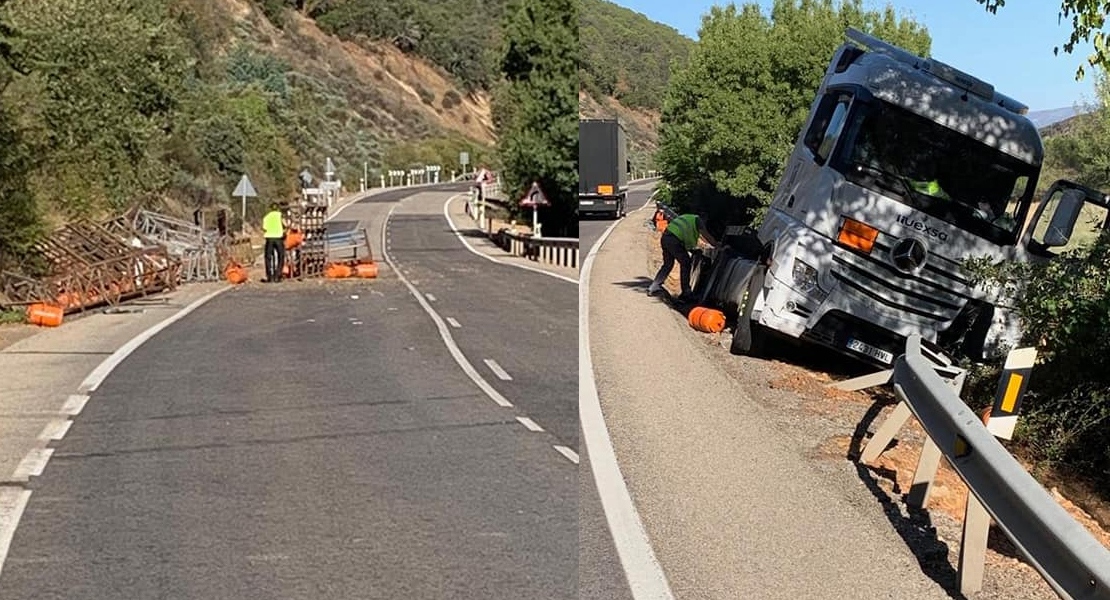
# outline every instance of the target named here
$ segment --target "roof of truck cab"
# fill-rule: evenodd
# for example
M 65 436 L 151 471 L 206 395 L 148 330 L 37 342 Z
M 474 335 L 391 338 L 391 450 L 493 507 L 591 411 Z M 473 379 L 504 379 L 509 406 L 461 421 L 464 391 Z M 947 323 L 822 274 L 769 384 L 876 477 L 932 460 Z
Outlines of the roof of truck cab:
M 843 73 L 834 74 L 829 83 L 852 83 L 863 84 L 878 98 L 929 119 L 943 126 L 975 139 L 1021 161 L 1039 166 L 1043 159 L 1043 143 L 1035 125 L 1028 118 L 961 89 L 929 73 L 879 52 L 867 52 L 861 56 Z

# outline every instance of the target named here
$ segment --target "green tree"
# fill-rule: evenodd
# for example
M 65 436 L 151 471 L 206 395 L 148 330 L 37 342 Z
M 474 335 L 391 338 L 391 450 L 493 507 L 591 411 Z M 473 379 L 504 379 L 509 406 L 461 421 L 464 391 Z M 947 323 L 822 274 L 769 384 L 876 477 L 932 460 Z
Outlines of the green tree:
M 850 0 L 835 6 L 831 0 L 776 0 L 768 15 L 755 3 L 712 8 L 702 19 L 698 44 L 693 48 L 688 65 L 674 73 L 663 105 L 658 162 L 677 205 L 709 210 L 713 221 L 750 219 L 759 214 L 771 196 L 834 50 L 844 41 L 844 28 L 851 26 L 883 36 L 888 41 L 924 56 L 929 52 L 930 38 L 925 28 L 898 16 L 890 6 L 881 12 L 863 9 L 861 0 Z
M 1053 48 L 1054 54 L 1058 54 L 1061 49 L 1070 54 L 1080 42 L 1093 42 L 1094 50 L 1087 58 L 1087 64 L 1103 71 L 1110 70 L 1110 36 L 1104 31 L 1107 15 L 1110 15 L 1110 0 L 1060 0 L 1058 17 L 1062 21 L 1070 18 L 1072 29 L 1066 42 Z M 975 0 L 989 12 L 993 14 L 1006 5 L 1006 0 Z M 1085 68 L 1081 63 L 1077 68 L 1075 78 L 1080 81 L 1084 76 Z
M 577 6 L 573 0 L 522 0 L 506 19 L 501 69 L 505 81 L 495 98 L 495 120 L 499 133 L 499 152 L 502 164 L 502 185 L 514 202 L 526 192 L 533 181 L 538 182 L 551 203 L 550 207 L 540 212 L 546 235 L 577 235 L 577 163 L 578 159 L 577 98 Z

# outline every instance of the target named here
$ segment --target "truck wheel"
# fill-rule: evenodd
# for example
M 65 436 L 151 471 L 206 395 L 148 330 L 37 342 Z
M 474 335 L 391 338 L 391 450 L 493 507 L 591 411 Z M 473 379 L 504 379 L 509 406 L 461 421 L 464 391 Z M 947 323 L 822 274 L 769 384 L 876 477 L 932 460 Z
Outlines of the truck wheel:
M 765 333 L 760 326 L 749 319 L 745 319 L 741 316 L 734 329 L 730 349 L 731 354 L 758 357 L 763 355 L 765 343 Z

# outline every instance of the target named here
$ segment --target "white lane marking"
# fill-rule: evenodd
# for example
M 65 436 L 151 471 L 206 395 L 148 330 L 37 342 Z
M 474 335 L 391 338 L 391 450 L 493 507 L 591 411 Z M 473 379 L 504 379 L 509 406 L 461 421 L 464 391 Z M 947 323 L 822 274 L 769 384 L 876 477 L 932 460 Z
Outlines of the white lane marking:
M 344 210 L 350 206 L 356 204 L 365 199 L 370 198 L 385 192 L 403 189 L 408 189 L 430 187 L 439 185 L 443 185 L 443 183 L 436 184 L 422 184 L 411 186 L 396 186 L 385 188 L 377 188 L 363 192 L 353 196 L 349 201 L 341 206 L 332 214 L 325 218 L 329 221 L 335 218 Z
M 469 243 L 455 225 L 450 216 L 449 209 L 450 204 L 454 199 L 465 196 L 467 194 L 457 194 L 448 198 L 444 205 L 444 216 L 452 230 L 460 242 L 471 252 L 494 263 L 518 268 L 538 273 L 549 276 L 578 285 L 578 279 L 571 278 L 560 274 L 541 269 L 519 264 L 503 262 L 476 249 Z
M 436 302 L 436 298 L 434 295 L 430 294 L 425 294 L 426 297 L 429 302 Z
M 75 416 L 79 414 L 89 399 L 89 395 L 79 394 L 68 396 L 67 401 L 63 405 L 61 411 L 62 413 Z
M 454 328 L 460 328 L 462 327 L 460 323 L 455 319 L 451 317 L 447 317 L 446 319 L 449 324 Z
M 620 469 L 604 418 L 597 391 L 589 343 L 589 278 L 598 250 L 621 220 L 609 226 L 590 250 L 582 266 L 579 296 L 579 412 L 585 450 L 589 457 L 592 471 L 604 513 L 633 596 L 634 600 L 673 600 L 673 595 L 665 574 L 651 546 L 649 538 L 633 502 Z
M 528 417 L 523 417 L 519 416 L 515 418 L 529 430 L 535 432 L 541 432 L 545 430 Z
M 430 305 L 396 265 L 388 252 L 382 252 L 387 263 L 416 299 L 421 306 L 431 317 L 437 328 L 444 343 L 457 363 L 472 381 L 490 398 L 501 407 L 512 407 L 511 403 L 487 382 L 469 361 L 455 342 L 446 324 L 439 314 Z M 390 210 L 383 225 L 383 237 L 388 229 L 390 220 L 397 205 L 394 205 Z
M 512 377 L 495 361 L 491 359 L 484 359 L 484 362 L 498 378 L 504 381 L 511 381 Z
M 40 476 L 54 451 L 52 448 L 36 448 L 29 451 L 27 455 L 23 458 L 17 466 L 12 476 L 12 480 L 25 482 L 32 476 Z
M 54 441 L 63 439 L 73 422 L 67 419 L 55 419 L 47 423 L 37 438 L 41 441 Z
M 136 336 L 115 351 L 91 372 L 80 385 L 79 392 L 84 393 L 95 391 L 107 376 L 125 359 L 140 346 L 152 337 L 170 325 L 186 316 L 219 294 L 231 289 L 230 284 L 212 292 L 196 300 L 173 315 L 154 325 Z
M 567 446 L 560 445 L 556 445 L 552 447 L 563 455 L 574 464 L 579 464 L 579 455 Z
M 6 486 L 0 489 L 0 570 L 1 572 L 14 535 L 32 492 L 18 487 Z

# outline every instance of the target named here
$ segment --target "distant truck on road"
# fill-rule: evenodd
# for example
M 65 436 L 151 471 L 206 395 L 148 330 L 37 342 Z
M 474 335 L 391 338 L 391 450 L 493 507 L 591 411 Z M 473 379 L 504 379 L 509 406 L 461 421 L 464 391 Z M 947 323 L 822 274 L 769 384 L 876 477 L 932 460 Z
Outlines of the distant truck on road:
M 1063 180 L 1053 183 L 1039 206 L 1033 201 L 1043 161 L 1043 142 L 1024 105 L 995 91 L 992 85 L 937 61 L 923 58 L 852 29 L 847 42 L 835 52 L 757 235 L 758 258 L 722 250 L 698 287 L 718 304 L 736 306 L 739 314 L 731 348 L 735 354 L 758 353 L 762 335 L 768 332 L 823 345 L 886 368 L 904 351 L 906 337 L 916 333 L 953 353 L 981 361 L 1017 341 L 1021 332 L 1011 301 L 998 290 L 978 285 L 962 263 L 966 257 L 987 257 L 993 262 L 1045 261 L 1094 241 L 1108 226 L 1109 197 L 1100 192 Z
M 623 127 L 616 119 L 589 119 L 580 121 L 579 150 L 579 214 L 610 213 L 614 219 L 625 215 L 628 179 L 630 163 L 627 157 L 627 138 Z

